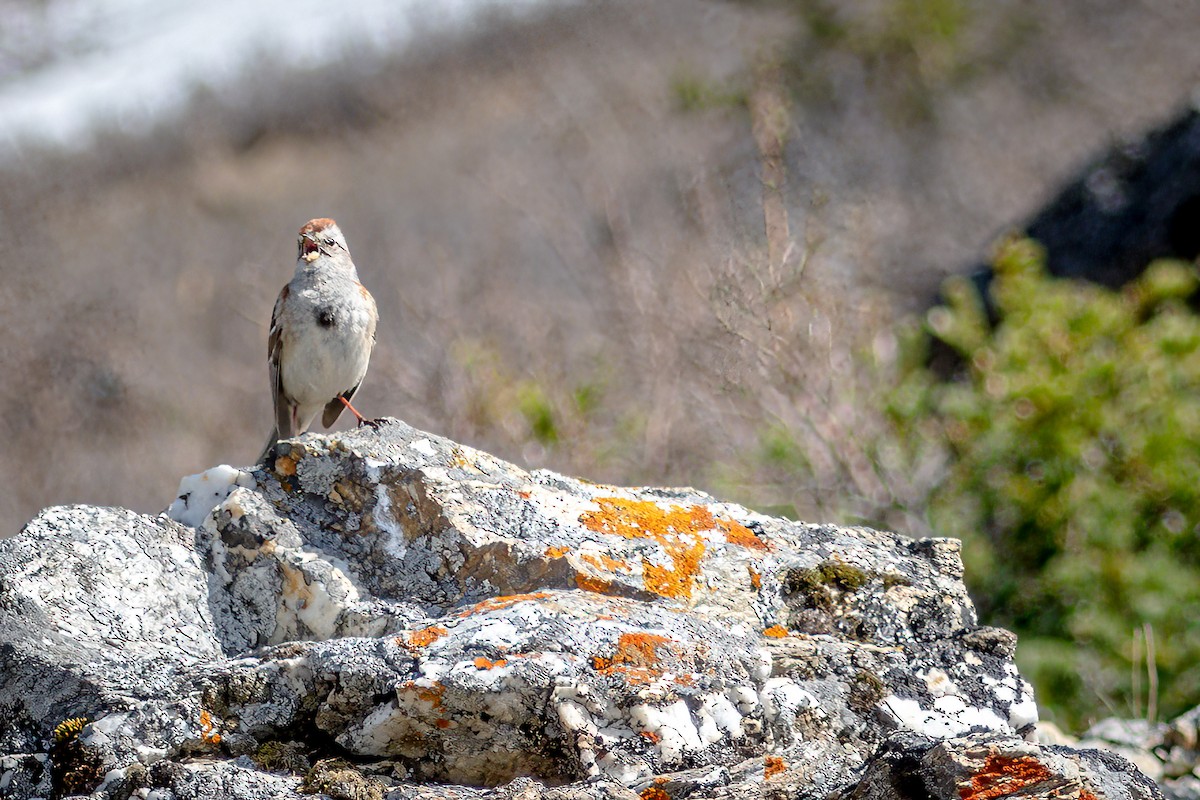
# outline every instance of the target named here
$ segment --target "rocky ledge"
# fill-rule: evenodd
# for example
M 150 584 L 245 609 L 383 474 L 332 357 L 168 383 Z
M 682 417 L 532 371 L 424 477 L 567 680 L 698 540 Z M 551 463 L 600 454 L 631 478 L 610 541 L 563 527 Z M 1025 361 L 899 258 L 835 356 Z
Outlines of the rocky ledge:
M 378 429 L 280 442 L 266 466 L 249 473 L 224 466 L 185 481 L 179 499 L 164 516 L 85 506 L 49 508 L 0 546 L 0 797 L 279 798 L 319 795 L 340 798 L 834 798 L 1159 797 L 1154 784 L 1116 755 L 1032 742 L 1037 706 L 1013 662 L 1014 635 L 979 625 L 962 581 L 959 542 L 770 518 L 690 489 L 626 489 L 532 471 L 390 420 Z

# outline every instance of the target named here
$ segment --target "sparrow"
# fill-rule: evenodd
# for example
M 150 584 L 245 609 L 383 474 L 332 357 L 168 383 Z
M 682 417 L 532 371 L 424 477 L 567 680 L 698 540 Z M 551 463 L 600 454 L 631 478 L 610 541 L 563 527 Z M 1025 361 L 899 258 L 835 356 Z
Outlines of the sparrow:
M 367 289 L 360 283 L 343 234 L 333 219 L 319 218 L 308 222 L 299 231 L 297 265 L 291 281 L 283 287 L 273 308 L 268 344 L 269 373 L 276 422 L 259 461 L 263 462 L 277 441 L 306 432 L 317 414 L 323 410 L 322 425 L 328 429 L 346 407 L 356 417 L 360 426 L 369 423 L 350 403 L 364 379 L 374 344 L 378 317 L 376 303 Z

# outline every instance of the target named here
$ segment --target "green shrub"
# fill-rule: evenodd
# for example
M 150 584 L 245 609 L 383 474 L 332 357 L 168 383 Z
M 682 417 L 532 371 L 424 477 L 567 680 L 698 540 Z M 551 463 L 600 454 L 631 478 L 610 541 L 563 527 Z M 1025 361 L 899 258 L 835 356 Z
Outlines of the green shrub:
M 996 322 L 990 325 L 978 292 L 966 278 L 948 283 L 945 303 L 928 314 L 928 333 L 907 349 L 908 367 L 890 399 L 889 411 L 901 438 L 913 449 L 938 444 L 949 454 L 945 477 L 928 495 L 927 515 L 933 532 L 963 539 L 968 584 L 985 621 L 1014 629 L 1021 637 L 1016 659 L 1052 718 L 1073 728 L 1106 713 L 1140 713 L 1144 707 L 1174 714 L 1200 701 L 1200 489 L 1200 319 L 1186 307 L 1199 282 L 1193 266 L 1170 262 L 1153 263 L 1141 278 L 1120 292 L 1047 276 L 1040 247 L 1028 240 L 1012 240 L 999 248 L 991 294 Z M 923 346 L 939 339 L 961 358 L 961 373 L 947 382 L 926 368 Z M 1145 639 L 1152 638 L 1154 659 L 1147 664 Z

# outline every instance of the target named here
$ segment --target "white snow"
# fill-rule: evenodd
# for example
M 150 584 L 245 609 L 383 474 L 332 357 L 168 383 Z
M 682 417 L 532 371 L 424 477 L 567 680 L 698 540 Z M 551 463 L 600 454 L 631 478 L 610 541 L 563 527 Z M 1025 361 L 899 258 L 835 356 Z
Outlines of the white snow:
M 363 0 L 335 5 L 318 0 L 213 0 L 205 4 L 182 0 L 52 0 L 41 13 L 22 13 L 8 31 L 0 30 L 0 45 L 42 53 L 42 59 L 27 58 L 33 68 L 0 70 L 0 109 L 0 145 L 10 149 L 26 141 L 46 142 L 75 149 L 86 148 L 97 125 L 115 125 L 128 130 L 144 131 L 167 116 L 181 111 L 197 88 L 223 95 L 233 93 L 250 72 L 268 63 L 286 71 L 314 70 L 350 56 L 354 67 L 367 72 L 389 54 L 424 38 L 463 29 L 489 7 L 524 13 L 561 0 Z
M 191 527 L 199 527 L 208 517 L 212 510 L 225 500 L 235 487 L 253 487 L 255 483 L 252 473 L 223 464 L 200 473 L 184 477 L 180 482 L 176 498 L 169 506 L 166 513 L 171 519 Z

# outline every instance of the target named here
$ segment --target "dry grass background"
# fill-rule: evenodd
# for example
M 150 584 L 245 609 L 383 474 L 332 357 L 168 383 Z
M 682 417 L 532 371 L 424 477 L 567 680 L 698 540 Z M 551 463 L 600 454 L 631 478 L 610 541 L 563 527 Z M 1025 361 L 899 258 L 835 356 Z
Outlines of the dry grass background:
M 603 481 L 692 484 L 811 518 L 853 514 L 919 528 L 903 515 L 905 486 L 870 449 L 878 384 L 860 358 L 887 355 L 889 332 L 900 317 L 928 303 L 942 275 L 975 261 L 996 234 L 1025 217 L 1092 154 L 1176 111 L 1200 76 L 1199 7 L 1187 2 L 1080 0 L 1051 4 L 999 2 L 993 8 L 1022 22 L 1020 41 L 967 78 L 930 82 L 922 115 L 908 120 L 889 99 L 888 74 L 852 53 L 804 50 L 792 4 L 658 0 L 585 4 L 521 23 L 496 18 L 478 30 L 428 44 L 378 70 L 352 63 L 324 73 L 285 76 L 264 65 L 237 97 L 198 96 L 185 118 L 143 138 L 110 134 L 87 156 L 34 154 L 0 174 L 0 313 L 6 334 L 0 341 L 0 535 L 12 534 L 43 505 L 81 501 L 155 511 L 169 503 L 179 477 L 222 462 L 245 464 L 256 455 L 270 420 L 264 346 L 271 304 L 293 269 L 295 230 L 314 215 L 336 217 L 382 313 L 378 346 L 358 406 L 370 415 L 392 415 L 532 467 L 545 466 Z M 681 108 L 688 86 L 770 92 L 779 72 L 763 67 L 799 51 L 822 90 L 801 93 L 783 123 L 777 156 L 787 182 L 763 194 L 763 133 L 743 106 L 717 100 Z M 806 472 L 780 475 L 756 455 L 768 429 L 785 430 L 805 448 Z M 763 198 L 787 212 L 787 238 L 767 243 Z M 860 0 L 856 14 L 880 3 Z

